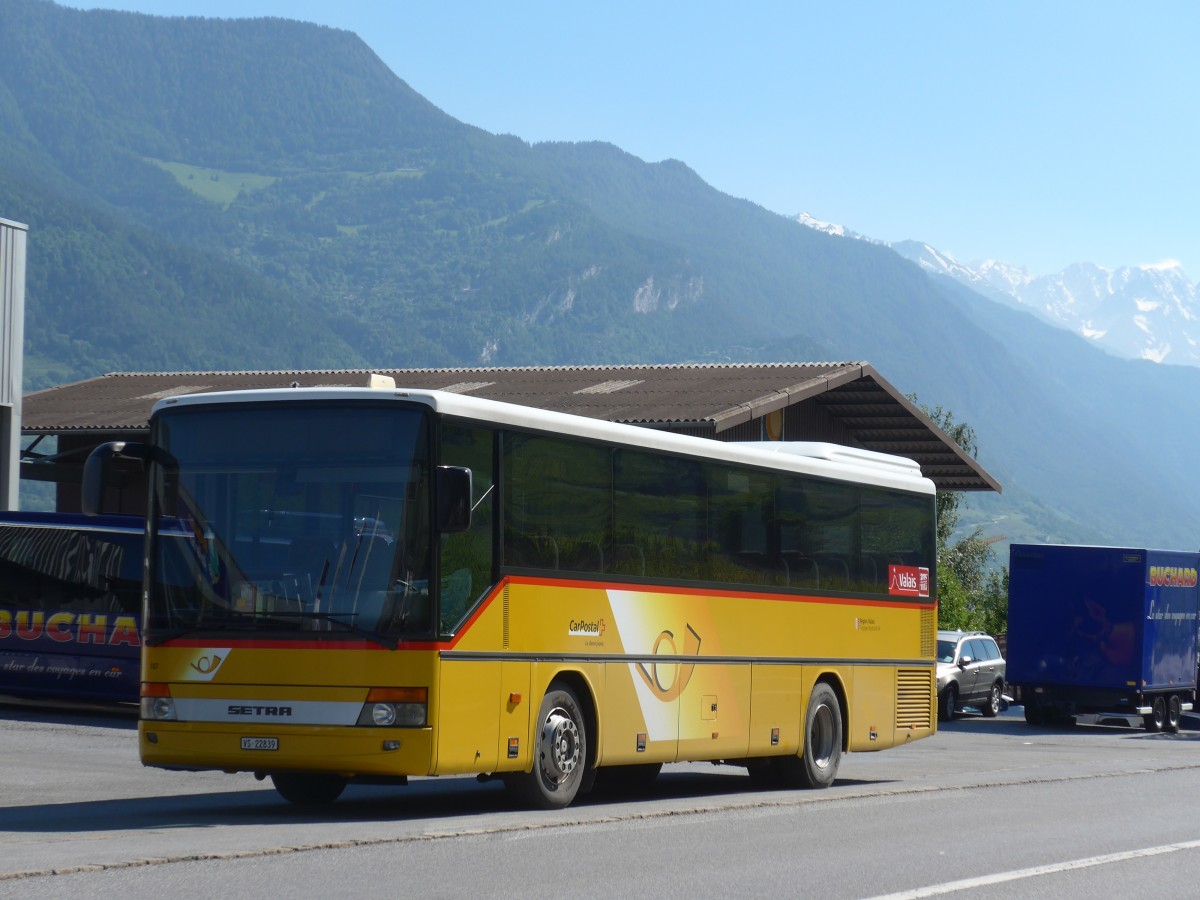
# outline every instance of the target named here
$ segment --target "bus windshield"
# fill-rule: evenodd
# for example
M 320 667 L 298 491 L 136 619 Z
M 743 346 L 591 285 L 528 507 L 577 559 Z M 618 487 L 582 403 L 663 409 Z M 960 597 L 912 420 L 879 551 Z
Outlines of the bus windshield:
M 429 591 L 430 451 L 426 413 L 414 407 L 300 402 L 266 405 L 248 403 L 168 409 L 154 420 L 154 443 L 160 451 L 153 462 L 153 572 L 145 628 L 146 643 L 218 631 L 230 638 L 239 632 L 265 633 L 274 639 L 362 639 L 393 646 L 404 638 L 431 635 L 434 625 Z

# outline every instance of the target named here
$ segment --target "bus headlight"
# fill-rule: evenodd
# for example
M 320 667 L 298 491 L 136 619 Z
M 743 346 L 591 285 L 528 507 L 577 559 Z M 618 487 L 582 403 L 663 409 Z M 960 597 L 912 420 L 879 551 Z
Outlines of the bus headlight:
M 375 688 L 370 690 L 357 722 L 358 726 L 383 727 L 422 727 L 427 723 L 428 689 L 423 688 Z
M 172 721 L 177 720 L 176 708 L 167 685 L 159 683 L 143 683 L 141 691 L 140 704 L 140 715 L 143 720 L 158 721 Z
M 372 724 L 381 727 L 388 727 L 395 724 L 397 716 L 397 712 L 396 705 L 389 703 L 376 703 L 371 706 Z

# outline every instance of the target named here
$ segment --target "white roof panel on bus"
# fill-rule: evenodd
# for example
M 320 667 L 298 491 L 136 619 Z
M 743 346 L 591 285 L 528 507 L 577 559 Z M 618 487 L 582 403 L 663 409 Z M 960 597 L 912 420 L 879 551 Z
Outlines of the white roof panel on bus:
M 435 390 L 409 390 L 386 387 L 302 387 L 191 394 L 163 399 L 154 405 L 152 419 L 169 408 L 251 402 L 283 403 L 322 400 L 396 400 L 421 403 L 441 414 L 498 425 L 682 454 L 703 459 L 744 464 L 930 494 L 936 492 L 933 482 L 921 476 L 918 464 L 907 458 L 828 443 L 800 442 L 727 442 L 569 414 Z

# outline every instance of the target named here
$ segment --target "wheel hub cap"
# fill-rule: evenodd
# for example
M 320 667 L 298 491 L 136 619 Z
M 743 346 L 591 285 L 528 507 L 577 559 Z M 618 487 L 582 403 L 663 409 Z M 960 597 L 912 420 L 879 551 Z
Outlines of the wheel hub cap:
M 551 779 L 558 781 L 565 779 L 580 763 L 580 747 L 579 732 L 575 722 L 561 710 L 553 710 L 546 719 L 542 737 L 544 770 Z

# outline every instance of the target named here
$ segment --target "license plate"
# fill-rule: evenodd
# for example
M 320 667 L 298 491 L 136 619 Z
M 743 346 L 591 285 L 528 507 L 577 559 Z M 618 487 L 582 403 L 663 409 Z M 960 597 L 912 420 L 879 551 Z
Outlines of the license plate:
M 273 751 L 278 750 L 278 739 L 273 737 L 241 737 L 241 749 L 253 751 Z

